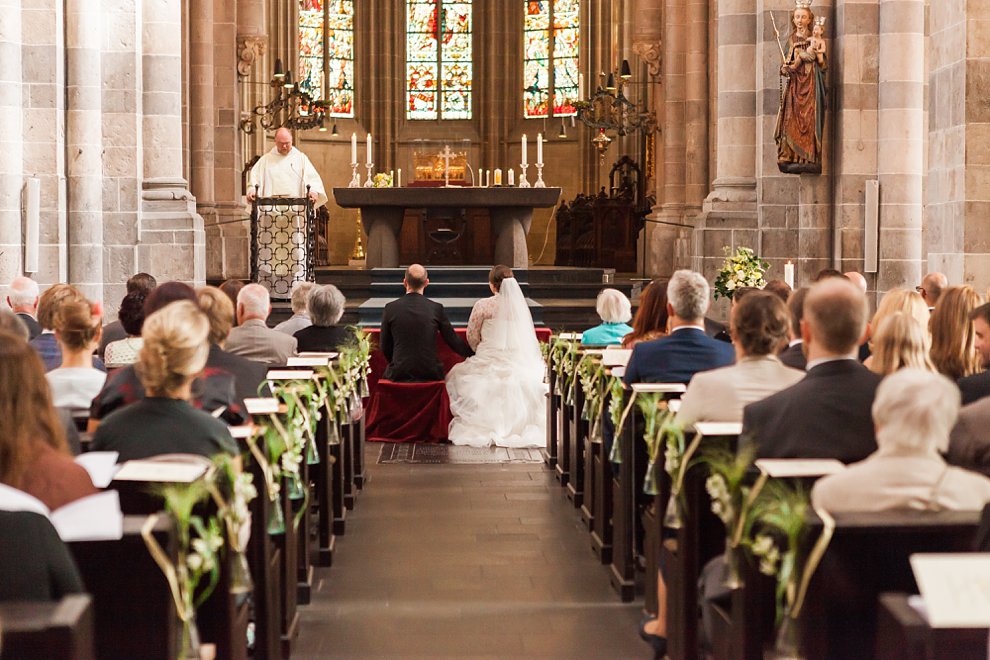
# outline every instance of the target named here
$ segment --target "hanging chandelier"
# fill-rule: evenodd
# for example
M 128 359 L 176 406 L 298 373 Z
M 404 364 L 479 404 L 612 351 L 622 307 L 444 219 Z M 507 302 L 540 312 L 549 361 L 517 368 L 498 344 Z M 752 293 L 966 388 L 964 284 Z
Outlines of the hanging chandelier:
M 574 102 L 578 120 L 597 131 L 592 141 L 598 151 L 601 163 L 604 163 L 605 154 L 614 138 L 628 135 L 640 130 L 651 132 L 656 129 L 657 123 L 655 114 L 640 107 L 625 96 L 624 88 L 631 83 L 631 70 L 628 60 L 623 60 L 618 72 L 601 73 L 599 85 L 591 96 L 587 99 Z
M 282 60 L 276 58 L 274 74 L 268 85 L 273 89 L 275 96 L 270 102 L 255 107 L 240 122 L 240 129 L 247 134 L 254 134 L 257 124 L 267 131 L 285 127 L 292 130 L 307 130 L 316 128 L 321 131 L 326 132 L 327 104 L 322 100 L 313 100 L 312 96 L 300 88 L 298 81 L 293 83 L 291 70 L 283 71 Z

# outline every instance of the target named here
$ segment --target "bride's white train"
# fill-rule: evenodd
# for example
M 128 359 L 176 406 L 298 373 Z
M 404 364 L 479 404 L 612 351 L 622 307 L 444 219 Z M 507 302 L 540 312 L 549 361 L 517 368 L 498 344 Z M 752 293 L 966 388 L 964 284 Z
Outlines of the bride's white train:
M 521 448 L 545 446 L 545 368 L 536 337 L 531 314 L 516 278 L 505 278 L 501 283 L 492 318 L 484 320 L 481 333 L 482 338 L 474 356 L 452 368 L 445 379 L 453 418 L 447 435 L 453 444 L 480 447 L 496 446 Z

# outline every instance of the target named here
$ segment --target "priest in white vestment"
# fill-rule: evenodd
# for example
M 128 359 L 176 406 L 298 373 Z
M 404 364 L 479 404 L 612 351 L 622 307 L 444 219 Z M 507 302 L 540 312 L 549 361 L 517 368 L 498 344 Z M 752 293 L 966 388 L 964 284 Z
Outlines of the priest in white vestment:
M 258 236 L 270 233 L 270 241 L 259 241 L 259 281 L 276 297 L 289 297 L 294 281 L 304 280 L 306 275 L 306 256 L 305 218 L 300 207 L 283 213 L 259 213 Z M 316 209 L 326 204 L 327 197 L 321 177 L 306 155 L 294 147 L 291 131 L 281 127 L 275 134 L 275 147 L 261 157 L 251 170 L 248 183 L 247 200 L 252 203 L 256 196 L 264 198 L 280 197 L 297 198 L 306 197 L 306 186 Z

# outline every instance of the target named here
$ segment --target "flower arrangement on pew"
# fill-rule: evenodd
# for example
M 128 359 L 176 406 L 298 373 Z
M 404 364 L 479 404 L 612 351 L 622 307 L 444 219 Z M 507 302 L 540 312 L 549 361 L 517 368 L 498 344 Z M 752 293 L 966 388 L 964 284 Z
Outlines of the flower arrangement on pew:
M 282 423 L 278 414 L 268 414 L 269 424 L 265 425 L 264 435 L 269 453 L 269 459 L 275 468 L 275 477 L 287 476 L 288 497 L 293 500 L 305 499 L 308 493 L 301 475 L 301 464 L 305 460 L 309 463 L 317 462 L 315 443 L 315 428 L 320 414 L 319 408 L 323 405 L 316 382 L 311 377 L 269 381 L 273 396 L 286 406 L 286 423 Z
M 565 339 L 559 334 L 555 334 L 552 339 L 548 351 L 547 365 L 549 370 L 555 371 L 556 377 L 556 393 L 564 398 L 564 405 L 573 405 L 574 395 L 573 389 L 576 383 L 577 363 L 579 359 L 578 347 L 580 342 L 575 339 Z
M 362 399 L 368 395 L 367 380 L 370 370 L 371 341 L 368 333 L 356 327 L 352 329 L 355 335 L 355 342 L 340 348 L 336 364 L 317 369 L 326 378 L 315 381 L 321 401 L 321 406 L 325 409 L 329 423 L 329 444 L 335 445 L 340 443 L 338 425 L 358 420 L 363 413 Z
M 811 579 L 829 544 L 834 530 L 834 521 L 825 511 L 815 510 L 824 523 L 822 534 L 806 554 L 802 553 L 807 532 L 807 515 L 811 506 L 807 491 L 800 485 L 791 485 L 784 481 L 775 479 L 767 482 L 753 510 L 753 521 L 751 530 L 756 533 L 750 544 L 753 555 L 760 561 L 760 572 L 776 579 L 776 614 L 777 634 L 775 651 L 779 657 L 801 658 L 799 634 L 797 623 Z
M 584 356 L 577 367 L 579 381 L 585 396 L 581 419 L 588 420 L 591 443 L 602 443 L 601 422 L 604 410 L 606 382 L 606 375 L 605 368 L 600 358 L 589 354 Z
M 235 555 L 229 562 L 232 572 L 230 579 L 230 592 L 235 594 L 252 592 L 253 585 L 245 553 L 250 533 L 251 516 L 249 506 L 258 494 L 251 474 L 240 469 L 240 462 L 225 454 L 221 454 L 214 458 L 214 464 L 216 477 L 215 481 L 207 481 L 208 489 L 218 509 L 218 517 L 222 520 L 227 536 L 227 550 Z
M 743 449 L 737 453 L 724 446 L 716 444 L 705 447 L 699 452 L 699 462 L 707 465 L 709 472 L 705 485 L 711 500 L 712 511 L 724 523 L 726 531 L 725 559 L 727 572 L 724 584 L 730 589 L 742 588 L 743 583 L 740 573 L 740 562 L 747 551 L 757 554 L 756 543 L 752 539 L 753 528 L 759 518 L 759 505 L 766 501 L 759 498 L 767 480 L 767 475 L 763 472 L 752 485 L 747 478 L 755 456 L 752 449 Z
M 193 513 L 194 508 L 210 496 L 207 481 L 213 478 L 212 471 L 204 477 L 189 484 L 171 484 L 162 486 L 157 492 L 164 498 L 165 511 L 174 522 L 177 533 L 177 560 L 174 564 L 152 534 L 159 515 L 150 515 L 142 528 L 142 536 L 151 555 L 165 576 L 170 588 L 179 618 L 182 623 L 182 637 L 179 658 L 199 658 L 199 638 L 196 623 L 196 611 L 213 592 L 219 579 L 219 557 L 225 541 L 217 516 L 204 517 Z M 206 585 L 201 584 L 206 578 Z
M 732 299 L 736 289 L 743 287 L 763 288 L 766 284 L 764 276 L 769 267 L 769 263 L 756 255 L 752 249 L 747 247 L 739 247 L 733 254 L 727 245 L 723 249 L 726 256 L 723 265 L 714 282 L 714 296 L 716 300 L 720 297 Z

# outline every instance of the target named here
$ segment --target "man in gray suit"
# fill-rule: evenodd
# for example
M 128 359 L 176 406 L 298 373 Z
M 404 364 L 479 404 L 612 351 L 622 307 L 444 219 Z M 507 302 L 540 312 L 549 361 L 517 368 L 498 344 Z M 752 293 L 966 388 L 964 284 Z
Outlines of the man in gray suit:
M 285 365 L 289 357 L 294 356 L 297 350 L 297 340 L 293 336 L 268 328 L 266 322 L 271 310 L 270 296 L 266 288 L 258 284 L 248 284 L 241 289 L 237 297 L 236 313 L 238 326 L 231 330 L 224 347 L 226 351 L 259 362 L 274 366 Z

